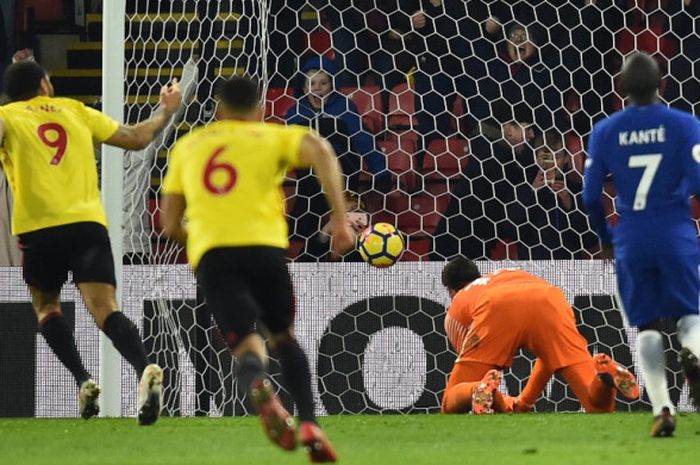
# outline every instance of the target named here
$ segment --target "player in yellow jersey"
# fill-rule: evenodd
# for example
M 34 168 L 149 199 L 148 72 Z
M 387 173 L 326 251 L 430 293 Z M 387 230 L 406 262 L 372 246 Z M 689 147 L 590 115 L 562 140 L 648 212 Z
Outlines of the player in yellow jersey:
M 100 412 L 97 400 L 100 390 L 85 368 L 78 352 L 73 334 L 60 309 L 59 294 L 69 271 L 98 327 L 109 337 L 118 351 L 135 369 L 140 379 L 138 409 L 139 424 L 151 424 L 159 417 L 162 401 L 162 370 L 157 364 L 149 364 L 137 327 L 117 309 L 113 258 L 106 226 L 106 217 L 100 199 L 93 144 L 93 140 L 128 149 L 141 149 L 151 141 L 180 106 L 181 98 L 177 83 L 162 89 L 160 96 L 160 111 L 149 119 L 132 126 L 120 125 L 109 117 L 74 100 L 54 97 L 50 78 L 38 64 L 24 61 L 10 65 L 4 75 L 4 88 L 10 102 L 0 108 L 0 159 L 14 195 L 12 232 L 19 236 L 23 255 L 23 276 L 29 287 L 40 331 L 57 357 L 73 375 L 79 386 L 80 414 L 86 419 Z
M 162 218 L 166 235 L 187 246 L 188 257 L 217 323 L 238 363 L 237 380 L 249 392 L 269 438 L 283 449 L 293 450 L 297 444 L 294 421 L 278 400 L 265 373 L 267 356 L 263 339 L 256 330 L 256 321 L 260 321 L 269 333 L 271 347 L 278 355 L 287 388 L 294 398 L 301 422 L 298 440 L 309 449 L 311 462 L 334 462 L 337 455 L 316 422 L 308 361 L 293 333 L 295 307 L 291 280 L 286 264 L 285 252 L 288 245 L 288 232 L 285 218 L 282 182 L 288 169 L 311 166 L 320 179 L 332 210 L 331 221 L 332 250 L 337 254 L 349 250 L 354 243 L 354 235 L 347 223 L 340 171 L 335 154 L 329 144 L 304 128 L 260 123 L 259 88 L 254 82 L 242 77 L 234 77 L 218 86 L 217 122 L 196 130 L 179 140 L 171 153 L 168 170 L 163 186 L 164 197 Z M 183 226 L 183 217 L 187 217 L 187 226 Z

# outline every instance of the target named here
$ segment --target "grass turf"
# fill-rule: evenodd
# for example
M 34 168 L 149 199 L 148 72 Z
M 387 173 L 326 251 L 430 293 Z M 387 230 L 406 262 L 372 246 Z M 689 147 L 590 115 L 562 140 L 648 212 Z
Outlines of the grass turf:
M 674 438 L 652 439 L 648 437 L 651 413 L 618 413 L 608 415 L 558 414 L 499 415 L 480 417 L 462 415 L 360 416 L 337 416 L 321 418 L 321 422 L 337 448 L 342 464 L 373 465 L 471 464 L 596 465 L 651 464 L 674 465 L 697 464 L 700 453 L 700 414 L 679 415 L 677 432 Z M 234 464 L 267 465 L 307 463 L 306 451 L 301 450 L 291 453 L 278 450 L 261 433 L 257 418 L 163 418 L 153 427 L 137 427 L 135 419 L 0 419 L 0 465 L 147 464 L 229 465 Z

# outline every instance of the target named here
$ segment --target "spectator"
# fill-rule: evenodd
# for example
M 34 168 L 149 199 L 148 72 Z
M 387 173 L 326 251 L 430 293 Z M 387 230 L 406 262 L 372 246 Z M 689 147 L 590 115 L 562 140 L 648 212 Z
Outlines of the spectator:
M 5 68 L 9 65 L 11 57 L 15 50 L 16 4 L 16 0 L 0 0 L 0 57 L 0 77 L 4 74 Z M 2 83 L 0 83 L 0 93 L 2 93 Z
M 371 69 L 379 75 L 379 80 L 383 89 L 382 96 L 383 111 L 388 111 L 389 91 L 402 82 L 406 82 L 407 76 L 416 65 L 416 57 L 406 49 L 404 39 L 398 32 L 390 29 L 389 17 L 396 12 L 397 6 L 396 2 L 391 0 L 374 0 L 374 7 L 365 12 L 368 26 L 368 33 L 371 43 L 379 45 L 369 52 Z M 406 38 L 409 42 L 411 37 Z
M 386 168 L 386 158 L 381 152 L 377 151 L 372 136 L 364 130 L 355 104 L 346 97 L 335 90 L 333 81 L 336 70 L 335 65 L 328 59 L 321 57 L 311 57 L 303 64 L 299 81 L 296 90 L 298 101 L 286 114 L 287 123 L 313 127 L 332 144 L 338 156 L 346 181 L 346 188 L 355 192 L 359 192 L 359 177 L 364 162 L 373 176 L 375 189 L 386 190 L 391 183 L 391 175 Z M 327 212 L 328 207 L 317 181 L 309 170 L 297 170 L 297 197 L 294 208 L 290 215 L 293 239 L 300 239 L 305 241 L 321 229 L 320 218 Z
M 321 11 L 322 16 L 325 21 L 332 37 L 332 44 L 335 55 L 335 62 L 340 72 L 336 77 L 336 87 L 356 86 L 360 85 L 361 78 L 368 68 L 368 61 L 367 56 L 374 48 L 368 48 L 366 24 L 364 16 L 373 4 L 372 0 L 316 0 L 311 3 Z
M 324 218 L 326 222 L 319 232 L 313 235 L 308 242 L 307 248 L 299 254 L 294 261 L 303 262 L 331 261 L 338 260 L 349 262 L 353 262 L 362 261 L 358 251 L 354 249 L 343 256 L 338 258 L 331 254 L 330 231 L 330 225 L 327 214 Z M 369 213 L 364 210 L 364 205 L 360 200 L 357 194 L 351 193 L 346 193 L 347 219 L 349 225 L 357 236 L 369 226 Z
M 527 221 L 527 208 L 534 203 L 534 196 L 528 180 L 534 177 L 535 165 L 529 143 L 534 137 L 532 126 L 532 112 L 523 102 L 513 107 L 502 99 L 493 104 L 493 114 L 497 117 L 482 122 L 479 133 L 470 139 L 471 155 L 463 176 L 452 193 L 453 197 L 435 234 L 433 258 L 439 260 L 462 255 L 471 259 L 481 259 L 488 258 L 497 241 L 514 241 L 518 248 L 518 258 L 525 259 L 529 257 L 528 244 L 532 244 L 534 231 Z
M 544 57 L 541 53 L 541 49 L 528 29 L 520 23 L 513 23 L 506 28 L 506 39 L 496 50 L 497 55 L 488 61 L 487 66 L 488 76 L 480 90 L 487 102 L 502 97 L 511 102 L 525 102 L 534 110 L 535 120 L 541 131 L 555 127 L 565 131 L 570 123 L 564 110 L 564 91 L 570 87 L 570 76 L 559 63 L 559 54 Z M 480 55 L 487 58 L 489 50 L 480 50 Z M 477 118 L 486 116 L 477 114 Z
M 562 135 L 553 129 L 536 138 L 534 142 L 537 171 L 532 184 L 535 194 L 535 201 L 528 211 L 528 219 L 536 230 L 536 235 L 529 239 L 534 239 L 530 245 L 530 259 L 571 259 L 579 256 L 578 252 L 592 247 L 597 243 L 597 239 L 590 229 L 586 217 L 581 208 L 581 184 L 571 181 L 573 177 L 567 175 L 573 170 L 571 156 L 565 149 Z
M 421 167 L 423 151 L 433 139 L 450 137 L 456 132 L 452 127 L 452 109 L 459 91 L 464 94 L 471 92 L 469 78 L 464 70 L 463 59 L 470 54 L 469 42 L 463 37 L 461 27 L 466 16 L 466 10 L 463 2 L 435 0 L 398 0 L 389 19 L 390 33 L 401 39 L 403 46 L 417 58 L 417 70 L 415 74 L 415 102 L 418 126 L 421 136 L 419 140 L 417 167 Z

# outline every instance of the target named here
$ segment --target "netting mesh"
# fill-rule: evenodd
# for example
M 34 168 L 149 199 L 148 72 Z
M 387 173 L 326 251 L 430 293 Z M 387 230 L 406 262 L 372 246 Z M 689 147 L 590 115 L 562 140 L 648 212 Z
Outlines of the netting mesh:
M 295 325 L 298 339 L 309 360 L 318 414 L 401 413 L 437 412 L 455 356 L 444 333 L 444 316 L 449 297 L 439 285 L 441 263 L 401 263 L 389 270 L 369 269 L 363 264 L 300 264 L 290 265 L 298 300 Z M 151 358 L 165 367 L 165 415 L 241 415 L 252 411 L 234 378 L 232 360 L 218 332 L 212 326 L 205 307 L 197 305 L 197 288 L 187 265 L 124 266 L 123 286 L 124 291 L 123 310 L 140 328 Z M 637 373 L 642 389 L 646 380 L 640 374 L 636 350 L 637 332 L 626 324 L 614 297 L 614 276 L 612 264 L 601 261 L 536 261 L 530 262 L 480 262 L 482 273 L 515 264 L 560 286 L 573 304 L 580 332 L 587 338 L 590 353 L 604 352 Z M 18 392 L 34 392 L 33 415 L 44 417 L 78 416 L 77 391 L 69 373 L 57 361 L 32 324 L 19 325 L 12 315 L 29 315 L 29 297 L 18 269 L 0 268 L 0 276 L 6 285 L 0 289 L 4 326 L 15 330 L 3 333 L 3 343 L 11 345 L 13 358 L 5 365 L 8 371 L 16 364 Z M 98 332 L 73 285 L 67 285 L 61 296 L 67 316 L 75 322 L 76 341 L 90 373 L 99 374 Z M 536 404 L 537 411 L 580 411 L 580 405 L 562 379 L 554 378 Z M 667 371 L 672 399 L 682 411 L 693 410 L 675 355 L 678 348 L 674 337 L 665 340 L 669 364 Z M 511 369 L 506 370 L 501 390 L 515 396 L 522 391 L 533 366 L 532 354 L 518 354 Z M 122 361 L 122 415 L 135 416 L 137 379 L 132 368 Z M 622 411 L 650 408 L 645 394 L 636 402 L 618 401 L 617 409 Z M 283 386 L 277 362 L 271 361 L 272 378 L 277 386 Z M 281 389 L 283 403 L 291 409 L 291 398 Z M 20 343 L 35 334 L 36 347 Z M 36 372 L 27 371 L 26 366 L 36 366 Z
M 593 123 L 624 105 L 617 80 L 623 57 L 635 48 L 651 53 L 663 67 L 662 101 L 699 114 L 700 36 L 698 3 L 680 0 L 535 2 L 425 0 L 257 1 L 131 0 L 126 17 L 127 119 L 133 123 L 154 111 L 159 86 L 180 76 L 186 104 L 171 126 L 149 148 L 126 158 L 124 247 L 128 263 L 147 264 L 124 292 L 127 309 L 130 295 L 151 297 L 131 310 L 142 325 L 149 351 L 165 366 L 168 382 L 166 412 L 179 415 L 239 413 L 246 409 L 231 374 L 231 362 L 186 269 L 158 266 L 185 262 L 183 251 L 165 239 L 159 225 L 159 188 L 167 167 L 168 151 L 177 136 L 213 119 L 212 86 L 221 75 L 248 74 L 264 83 L 267 122 L 308 125 L 327 137 L 336 150 L 345 176 L 349 208 L 369 222 L 385 221 L 396 225 L 407 237 L 408 249 L 402 261 L 442 260 L 460 253 L 474 259 L 586 259 L 597 254 L 597 242 L 579 205 L 585 142 Z M 434 273 L 426 275 L 420 266 L 397 276 L 357 267 L 294 269 L 300 300 L 299 333 L 318 379 L 319 409 L 330 413 L 380 411 L 435 411 L 452 359 L 440 327 L 442 315 L 429 302 L 445 304 L 436 271 L 441 265 L 426 263 Z M 588 337 L 593 351 L 605 351 L 626 365 L 633 366 L 635 333 L 626 329 L 612 296 L 612 277 L 603 264 L 586 279 L 568 273 L 575 262 L 543 262 L 528 265 L 556 281 L 564 275 L 573 277 L 562 283 L 578 310 L 582 332 Z M 328 260 L 327 207 L 313 172 L 299 170 L 289 173 L 285 186 L 293 261 L 322 262 Z M 537 408 L 564 410 L 579 408 L 561 381 L 554 381 Z M 513 394 L 519 392 L 530 369 L 529 359 L 521 357 L 504 381 Z M 132 385 L 125 384 L 124 414 L 133 413 Z M 381 296 L 412 294 L 416 288 L 429 300 Z M 608 186 L 608 212 L 614 222 L 613 188 Z M 319 309 L 345 309 L 340 316 L 313 313 Z M 676 369 L 674 399 L 683 398 Z

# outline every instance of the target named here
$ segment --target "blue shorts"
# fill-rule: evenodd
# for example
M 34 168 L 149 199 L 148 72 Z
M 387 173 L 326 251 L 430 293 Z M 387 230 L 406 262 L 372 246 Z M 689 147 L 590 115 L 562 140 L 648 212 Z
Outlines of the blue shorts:
M 689 255 L 617 258 L 616 265 L 618 287 L 623 306 L 630 324 L 634 326 L 642 326 L 662 318 L 676 318 L 686 315 L 699 313 L 700 280 L 699 268 L 700 264 L 700 254 Z

